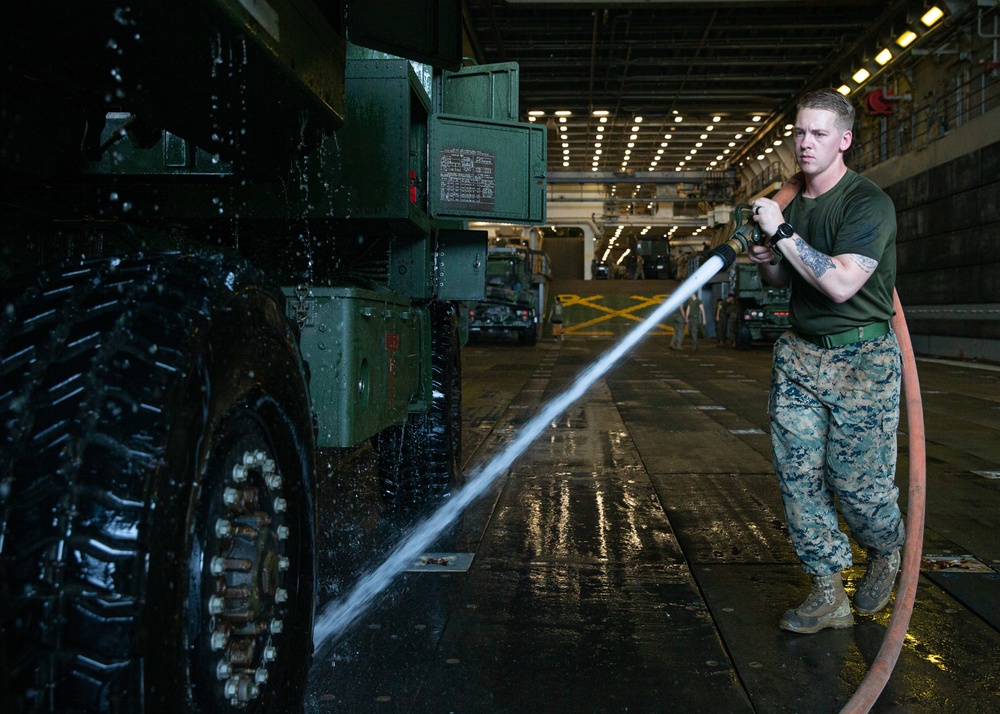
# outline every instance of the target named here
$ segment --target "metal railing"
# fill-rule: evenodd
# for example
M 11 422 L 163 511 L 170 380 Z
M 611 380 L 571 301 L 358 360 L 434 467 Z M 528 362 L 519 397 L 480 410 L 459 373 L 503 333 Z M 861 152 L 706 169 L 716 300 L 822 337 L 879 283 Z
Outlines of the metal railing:
M 981 65 L 970 67 L 955 75 L 938 91 L 928 92 L 921 97 L 895 98 L 887 95 L 887 104 L 894 110 L 889 114 L 859 119 L 860 138 L 846 157 L 847 163 L 858 171 L 865 171 L 885 161 L 919 150 L 957 130 L 969 122 L 984 115 L 1000 106 L 1000 73 L 995 66 Z

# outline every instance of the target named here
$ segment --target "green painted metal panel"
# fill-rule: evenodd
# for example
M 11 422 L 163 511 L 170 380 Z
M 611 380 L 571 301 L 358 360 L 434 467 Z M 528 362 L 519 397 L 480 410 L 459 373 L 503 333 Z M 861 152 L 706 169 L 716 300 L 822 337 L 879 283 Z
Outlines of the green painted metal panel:
M 485 298 L 485 287 L 488 235 L 487 231 L 446 229 L 438 231 L 435 279 L 435 295 L 438 299 L 447 300 L 480 301 Z
M 544 127 L 512 122 L 503 122 L 438 114 L 431 117 L 430 126 L 428 207 L 432 216 L 473 220 L 489 220 L 528 223 L 544 223 L 546 215 L 546 139 Z
M 427 124 L 430 101 L 407 60 L 352 60 L 348 62 L 346 77 L 347 93 L 347 121 L 328 148 L 334 153 L 328 161 L 333 189 L 331 199 L 335 215 L 352 220 L 375 219 L 392 219 L 410 223 L 421 231 L 429 232 L 429 218 L 426 213 L 426 158 Z
M 389 257 L 389 286 L 393 291 L 414 299 L 428 299 L 432 298 L 434 259 L 432 243 L 425 234 L 404 234 L 393 236 Z
M 443 96 L 442 113 L 496 120 L 516 122 L 519 118 L 519 68 L 517 63 L 510 62 L 497 64 L 466 67 L 457 72 L 443 72 Z
M 321 447 L 348 447 L 356 445 L 393 423 L 403 423 L 412 405 L 424 402 L 423 370 L 421 363 L 425 312 L 393 294 L 353 288 L 286 288 L 287 314 L 300 326 L 302 356 L 309 368 L 311 394 L 318 427 L 317 445 Z

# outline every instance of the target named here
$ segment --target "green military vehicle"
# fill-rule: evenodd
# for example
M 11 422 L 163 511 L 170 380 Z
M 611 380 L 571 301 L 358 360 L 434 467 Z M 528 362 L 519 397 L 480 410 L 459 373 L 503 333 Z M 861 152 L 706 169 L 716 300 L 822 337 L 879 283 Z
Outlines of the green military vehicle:
M 775 340 L 790 327 L 789 314 L 790 288 L 777 288 L 764 284 L 755 265 L 743 262 L 736 262 L 732 267 L 730 275 L 730 293 L 735 296 L 739 311 L 739 324 L 745 326 L 753 340 Z
M 0 700 L 15 711 L 199 712 L 300 711 L 311 652 L 312 618 L 319 589 L 346 575 L 319 572 L 349 521 L 365 469 L 377 471 L 381 499 L 408 503 L 446 492 L 458 476 L 462 301 L 484 298 L 486 233 L 467 230 L 467 220 L 542 223 L 545 218 L 545 129 L 517 122 L 517 66 L 463 67 L 459 0 L 381 2 L 302 0 L 96 0 L 84 3 L 6 3 L 0 13 L 0 210 L 5 232 L 0 249 L 0 639 Z
M 469 304 L 469 325 L 470 337 L 477 338 L 482 337 L 515 339 L 521 344 L 532 346 L 536 344 L 540 327 L 541 302 L 544 298 L 544 291 L 548 278 L 547 260 L 544 253 L 521 246 L 507 245 L 491 245 L 488 250 L 486 274 L 486 299 Z

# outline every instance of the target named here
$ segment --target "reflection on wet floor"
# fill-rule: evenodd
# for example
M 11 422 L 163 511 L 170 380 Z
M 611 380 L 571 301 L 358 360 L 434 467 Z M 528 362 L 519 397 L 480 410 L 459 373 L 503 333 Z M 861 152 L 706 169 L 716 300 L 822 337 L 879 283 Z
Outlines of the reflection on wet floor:
M 802 600 L 809 586 L 789 544 L 771 465 L 766 406 L 771 354 L 764 346 L 747 353 L 710 347 L 697 353 L 669 351 L 663 338 L 651 338 L 559 418 L 427 554 L 436 569 L 404 571 L 359 623 L 315 660 L 306 707 L 309 712 L 835 712 L 848 701 L 877 653 L 890 611 L 858 619 L 856 627 L 804 636 L 778 630 L 779 613 Z M 920 362 L 928 436 L 928 508 L 924 553 L 943 558 L 924 570 L 906 645 L 875 712 L 991 712 L 1000 709 L 1000 540 L 1000 480 L 982 475 L 1000 470 L 998 373 Z M 521 425 L 610 346 L 610 341 L 569 339 L 532 348 L 485 344 L 464 351 L 464 452 L 471 465 L 484 460 L 515 438 Z M 385 519 L 356 528 L 355 542 L 371 543 L 371 553 L 358 546 L 355 570 L 363 570 L 406 524 Z M 905 494 L 907 474 L 905 438 L 901 438 L 899 485 Z M 856 552 L 858 564 L 847 575 L 850 592 L 863 572 L 863 554 Z M 446 565 L 471 554 L 466 570 Z M 950 559 L 959 564 L 981 563 L 984 567 L 940 567 Z

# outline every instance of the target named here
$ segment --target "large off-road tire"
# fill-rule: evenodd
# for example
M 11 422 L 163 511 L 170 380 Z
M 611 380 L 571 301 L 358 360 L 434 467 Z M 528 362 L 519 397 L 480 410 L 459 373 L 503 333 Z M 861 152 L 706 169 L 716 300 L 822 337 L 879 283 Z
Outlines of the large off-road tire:
M 52 268 L 0 302 L 0 518 L 3 528 L 0 632 L 3 663 L 0 699 L 20 712 L 272 712 L 300 710 L 311 651 L 314 582 L 311 459 L 313 437 L 307 389 L 296 341 L 278 293 L 264 288 L 260 273 L 238 259 L 177 254 L 140 259 L 105 259 Z
M 405 425 L 384 430 L 376 439 L 384 496 L 391 507 L 406 512 L 419 511 L 448 495 L 461 482 L 461 382 L 460 341 L 457 309 L 454 303 L 435 301 L 430 307 L 432 346 L 432 395 L 430 408 L 427 412 L 411 414 Z

